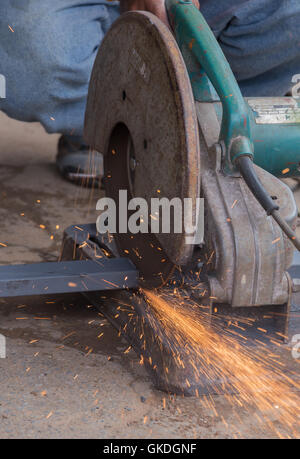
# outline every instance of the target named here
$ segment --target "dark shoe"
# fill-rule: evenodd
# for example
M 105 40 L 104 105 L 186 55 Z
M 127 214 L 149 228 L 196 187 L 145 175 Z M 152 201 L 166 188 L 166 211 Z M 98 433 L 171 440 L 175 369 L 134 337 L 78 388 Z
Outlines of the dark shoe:
M 73 183 L 86 187 L 101 187 L 101 185 L 103 174 L 103 156 L 97 152 L 90 150 L 88 145 L 84 144 L 81 138 L 62 135 L 59 140 L 58 145 L 58 152 L 56 158 L 56 164 L 62 176 Z

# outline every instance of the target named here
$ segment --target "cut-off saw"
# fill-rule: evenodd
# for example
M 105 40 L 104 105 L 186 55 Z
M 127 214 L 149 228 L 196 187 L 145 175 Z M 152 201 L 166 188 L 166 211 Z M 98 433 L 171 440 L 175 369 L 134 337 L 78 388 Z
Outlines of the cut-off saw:
M 233 324 L 243 323 L 244 343 L 253 347 L 260 328 L 259 340 L 274 343 L 287 339 L 291 305 L 299 306 L 300 275 L 299 242 L 295 234 L 298 212 L 293 194 L 282 178 L 300 177 L 300 101 L 292 97 L 244 98 L 231 69 L 215 37 L 200 12 L 191 1 L 166 0 L 170 29 L 152 14 L 138 11 L 124 14 L 111 27 L 100 46 L 91 76 L 85 122 L 85 137 L 90 147 L 104 155 L 105 212 L 111 203 L 116 218 L 109 234 L 102 235 L 98 225 L 78 225 L 66 229 L 60 263 L 0 267 L 1 297 L 76 292 L 84 293 L 123 335 L 138 353 L 159 388 L 185 394 L 214 392 L 225 384 L 222 378 L 206 379 L 203 372 L 197 372 L 190 357 L 191 347 L 181 341 L 176 356 L 164 320 L 159 319 L 159 309 L 166 297 L 171 308 L 180 308 L 181 317 L 187 315 L 207 326 L 226 332 Z M 153 291 L 160 300 L 151 308 Z M 130 229 L 129 220 L 135 222 L 136 231 Z M 158 206 L 153 212 L 153 202 Z

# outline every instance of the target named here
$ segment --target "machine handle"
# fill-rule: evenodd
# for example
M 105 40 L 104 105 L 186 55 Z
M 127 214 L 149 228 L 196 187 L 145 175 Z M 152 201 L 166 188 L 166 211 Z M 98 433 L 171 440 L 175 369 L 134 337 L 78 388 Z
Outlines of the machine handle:
M 254 149 L 252 141 L 249 114 L 246 104 L 234 75 L 226 58 L 213 33 L 201 13 L 195 6 L 192 1 L 176 0 L 166 0 L 166 7 L 170 23 L 172 27 L 181 50 L 185 56 L 190 52 L 200 65 L 199 72 L 203 69 L 213 85 L 222 103 L 223 109 L 223 116 L 219 141 L 224 142 L 227 152 L 227 160 L 232 162 L 235 167 L 235 161 L 241 156 L 248 156 L 253 158 L 254 153 Z M 186 62 L 188 67 L 188 58 Z

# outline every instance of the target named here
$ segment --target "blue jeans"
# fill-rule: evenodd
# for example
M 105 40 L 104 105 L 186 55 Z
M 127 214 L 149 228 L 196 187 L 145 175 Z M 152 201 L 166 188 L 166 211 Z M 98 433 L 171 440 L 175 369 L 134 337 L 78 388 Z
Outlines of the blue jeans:
M 104 35 L 112 23 L 119 16 L 119 5 L 117 1 L 95 0 L 0 0 L 0 74 L 5 75 L 7 88 L 6 99 L 0 99 L 0 109 L 13 118 L 24 121 L 39 121 L 49 133 L 57 132 L 81 136 L 82 132 L 89 78 L 98 47 Z M 283 95 L 290 89 L 292 76 L 300 73 L 300 0 L 201 0 L 201 9 L 217 37 L 246 96 Z

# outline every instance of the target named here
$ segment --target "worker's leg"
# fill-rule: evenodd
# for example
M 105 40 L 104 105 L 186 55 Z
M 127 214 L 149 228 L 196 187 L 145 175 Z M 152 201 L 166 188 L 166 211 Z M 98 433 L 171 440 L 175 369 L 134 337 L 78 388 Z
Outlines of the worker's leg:
M 285 95 L 291 87 L 293 75 L 300 73 L 300 0 L 201 0 L 201 10 L 218 38 L 224 52 L 238 80 L 244 95 L 249 96 L 278 96 Z
M 0 108 L 10 116 L 24 121 L 40 121 L 49 132 L 71 133 L 80 135 L 82 130 L 88 83 L 97 48 L 110 24 L 118 15 L 117 3 L 101 0 L 0 0 L 0 73 L 6 77 L 7 89 L 7 99 L 0 99 Z M 201 0 L 202 11 L 218 37 L 221 45 L 239 81 L 245 95 L 284 95 L 290 87 L 293 74 L 299 73 L 300 39 L 300 0 Z
M 12 117 L 24 121 L 40 121 L 48 132 L 57 132 L 78 135 L 82 134 L 88 84 L 97 49 L 105 33 L 119 14 L 118 2 L 95 0 L 0 0 L 0 73 L 6 78 L 6 99 L 0 98 L 0 109 Z

